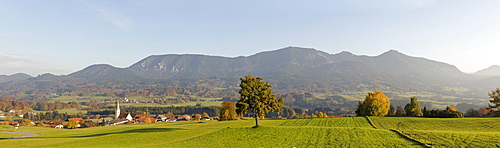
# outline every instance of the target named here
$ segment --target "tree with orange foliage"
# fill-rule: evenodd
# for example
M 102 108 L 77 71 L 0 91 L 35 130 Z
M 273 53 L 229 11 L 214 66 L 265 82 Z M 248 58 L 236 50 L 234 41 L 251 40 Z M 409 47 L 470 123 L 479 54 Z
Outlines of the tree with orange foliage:
M 206 118 L 211 117 L 207 114 L 209 113 L 203 112 L 201 116 L 202 118 Z
M 222 107 L 219 113 L 219 117 L 221 121 L 230 120 L 236 120 L 238 119 L 238 115 L 236 113 L 236 107 L 234 103 L 233 102 L 229 102 L 225 101 L 222 103 Z
M 197 114 L 196 114 L 194 118 L 195 121 L 199 121 L 201 119 L 201 115 Z
M 144 123 L 152 123 L 152 122 L 151 118 L 146 117 L 144 120 Z
M 319 118 L 324 118 L 324 116 L 325 116 L 323 112 L 319 112 L 318 115 Z
M 67 128 L 70 129 L 76 129 L 78 126 L 78 122 L 75 120 L 69 120 L 69 122 L 67 124 Z
M 377 90 L 373 91 L 375 92 L 368 92 L 368 94 L 363 102 L 359 102 L 358 107 L 355 113 L 359 116 L 383 116 L 387 115 L 390 107 L 390 103 L 389 99 L 384 93 Z
M 483 108 L 479 108 L 479 112 L 481 116 L 485 116 L 489 114 L 490 110 L 484 107 Z
M 457 111 L 457 109 L 451 106 L 447 106 L 446 110 L 451 111 Z

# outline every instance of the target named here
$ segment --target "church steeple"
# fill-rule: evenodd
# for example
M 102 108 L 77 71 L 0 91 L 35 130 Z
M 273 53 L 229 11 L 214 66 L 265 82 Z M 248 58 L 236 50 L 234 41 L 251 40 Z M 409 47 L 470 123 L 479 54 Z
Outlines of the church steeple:
M 116 113 L 115 114 L 115 119 L 118 119 L 119 115 L 120 117 L 120 112 L 119 99 L 117 101 Z

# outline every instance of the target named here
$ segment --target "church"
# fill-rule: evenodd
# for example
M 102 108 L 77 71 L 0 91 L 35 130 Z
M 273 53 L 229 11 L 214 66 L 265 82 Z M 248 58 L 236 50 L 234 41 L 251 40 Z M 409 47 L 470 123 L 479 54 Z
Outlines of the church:
M 132 121 L 133 119 L 131 115 L 129 114 L 131 113 L 121 113 L 120 109 L 119 100 L 118 98 L 117 103 L 117 105 L 115 113 L 115 120 L 128 121 Z

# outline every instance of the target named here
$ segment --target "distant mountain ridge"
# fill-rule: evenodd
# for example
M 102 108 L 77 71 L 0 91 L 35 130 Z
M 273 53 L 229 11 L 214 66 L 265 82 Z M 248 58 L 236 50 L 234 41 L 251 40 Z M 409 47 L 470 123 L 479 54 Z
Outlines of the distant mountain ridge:
M 0 85 L 0 91 L 27 88 L 42 89 L 46 87 L 54 86 L 59 83 L 66 83 L 76 81 L 82 82 L 79 87 L 98 84 L 104 82 L 127 83 L 131 81 L 142 81 L 155 82 L 159 80 L 177 80 L 181 82 L 185 79 L 203 79 L 216 77 L 236 83 L 239 78 L 248 75 L 261 76 L 270 81 L 274 82 L 277 89 L 302 89 L 306 90 L 312 87 L 335 91 L 358 89 L 360 87 L 369 87 L 369 89 L 386 88 L 403 91 L 419 90 L 426 91 L 432 91 L 440 89 L 445 86 L 470 87 L 490 87 L 497 84 L 492 84 L 494 78 L 473 76 L 462 72 L 452 65 L 419 57 L 412 57 L 395 50 L 390 50 L 377 56 L 356 55 L 346 51 L 335 54 L 331 54 L 311 48 L 287 47 L 281 49 L 263 52 L 248 56 L 228 57 L 187 54 L 181 54 L 151 55 L 125 68 L 118 68 L 111 65 L 103 64 L 92 65 L 65 76 L 58 76 L 46 74 L 35 77 L 29 77 L 21 75 L 8 77 L 10 81 L 4 81 Z M 6 76 L 0 76 L 0 80 L 5 79 Z M 138 82 L 133 85 L 142 84 Z
M 432 80 L 433 82 L 446 83 L 456 83 L 455 80 L 466 76 L 454 66 L 444 63 L 421 58 L 411 57 L 394 50 L 389 51 L 377 56 L 358 56 L 348 52 L 344 52 L 337 54 L 329 54 L 315 49 L 294 47 L 288 47 L 279 50 L 263 52 L 246 57 L 239 57 L 233 58 L 196 55 L 157 55 L 148 57 L 134 64 L 127 68 L 141 76 L 151 78 L 162 79 L 166 79 L 190 77 L 208 77 L 212 76 L 233 77 L 240 77 L 248 74 L 265 76 L 280 73 L 299 75 L 310 73 L 312 69 L 323 71 L 325 75 L 334 74 L 327 68 L 331 68 L 331 64 L 340 64 L 347 61 L 358 63 L 377 70 L 381 73 L 393 75 L 406 75 L 412 77 Z
M 474 75 L 485 76 L 500 76 L 500 66 L 498 65 L 493 65 L 486 69 L 481 70 L 474 73 Z
M 0 75 L 0 83 L 12 81 L 23 80 L 25 80 L 33 77 L 27 74 L 21 73 L 16 73 L 18 74 L 8 75 Z
M 82 70 L 69 74 L 68 76 L 76 78 L 95 79 L 115 80 L 116 79 L 143 79 L 145 78 L 139 76 L 133 72 L 127 69 L 121 68 L 117 68 L 107 64 L 95 64 L 97 65 L 92 65 Z

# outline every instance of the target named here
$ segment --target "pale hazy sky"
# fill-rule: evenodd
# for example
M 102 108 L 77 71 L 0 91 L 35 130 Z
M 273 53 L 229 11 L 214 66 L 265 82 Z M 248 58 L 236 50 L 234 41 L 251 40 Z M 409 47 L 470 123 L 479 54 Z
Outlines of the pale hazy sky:
M 119 67 L 126 67 L 150 55 L 167 54 L 202 54 L 232 57 L 247 56 L 264 51 L 274 50 L 290 46 L 313 48 L 333 54 L 348 50 L 354 54 L 375 56 L 391 49 L 395 49 L 410 56 L 422 57 L 451 64 L 465 72 L 472 72 L 486 68 L 492 65 L 500 65 L 500 1 L 469 1 L 397 0 L 375 1 L 371 0 L 303 1 L 286 0 L 282 1 L 180 1 L 154 0 L 146 1 L 126 0 L 122 1 L 50 0 L 46 1 L 34 0 L 0 0 L 0 75 L 8 75 L 21 72 L 35 76 L 43 73 L 66 74 L 80 70 L 92 64 L 109 64 Z

